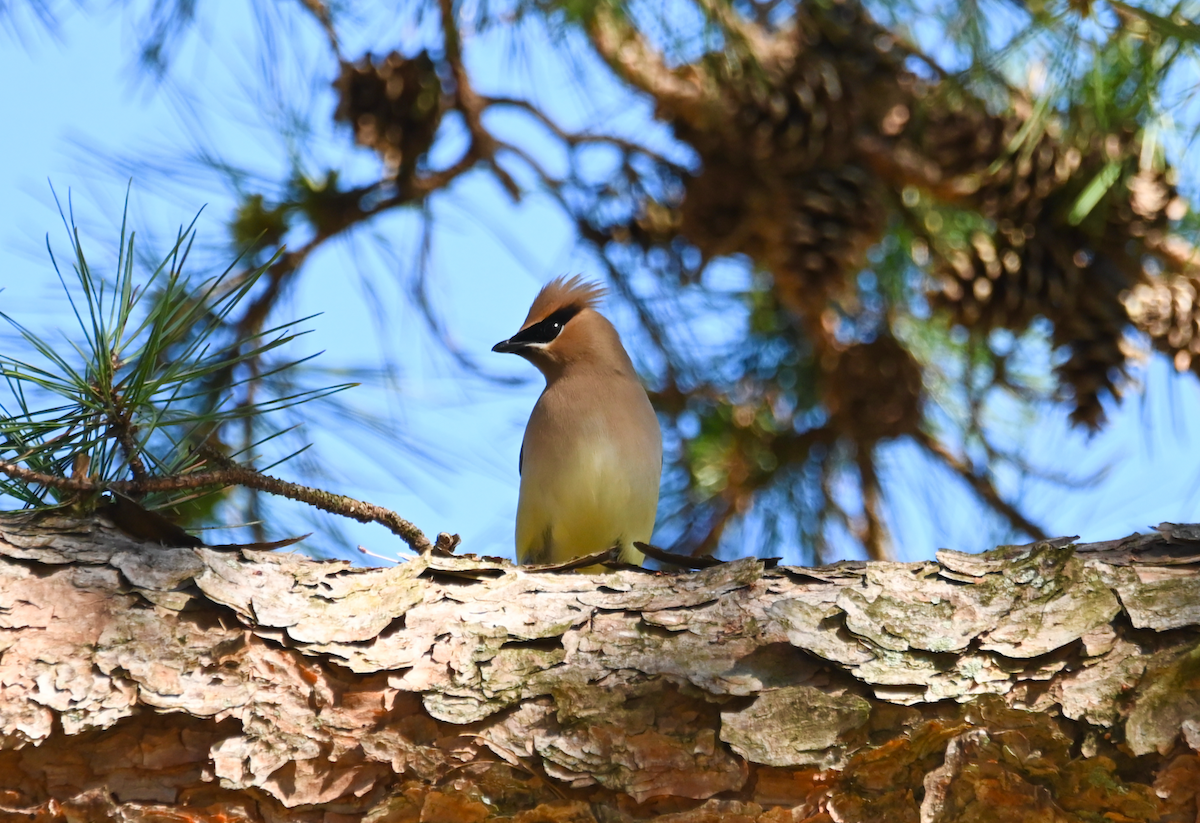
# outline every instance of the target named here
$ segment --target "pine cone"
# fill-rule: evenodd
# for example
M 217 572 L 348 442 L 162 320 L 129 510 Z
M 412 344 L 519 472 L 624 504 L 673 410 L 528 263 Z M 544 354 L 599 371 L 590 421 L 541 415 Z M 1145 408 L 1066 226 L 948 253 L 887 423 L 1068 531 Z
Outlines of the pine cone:
M 352 124 L 357 144 L 376 150 L 401 184 L 411 180 L 418 160 L 431 146 L 445 107 L 440 79 L 432 59 L 425 51 L 412 58 L 406 58 L 393 51 L 377 66 L 369 53 L 356 64 L 343 63 L 340 78 L 333 84 L 340 96 L 334 119 Z
M 1020 123 L 1014 118 L 1002 118 L 991 115 L 979 102 L 965 99 L 960 90 L 952 88 L 940 92 L 930 89 L 922 89 L 922 100 L 916 115 L 903 131 L 905 139 L 914 143 L 916 150 L 923 156 L 935 159 L 942 177 L 952 179 L 972 175 L 984 176 L 993 161 L 1003 156 Z
M 1103 423 L 1102 394 L 1118 397 L 1127 362 L 1119 342 L 1129 321 L 1121 297 L 1142 279 L 1141 255 L 1164 235 L 1168 220 L 1181 216 L 1178 196 L 1168 175 L 1153 169 L 1139 169 L 1140 149 L 1131 132 L 1095 135 L 1083 142 L 1068 142 L 1046 132 L 1031 149 L 1019 151 L 998 167 L 984 165 L 1000 155 L 1019 127 L 1013 118 L 977 122 L 979 138 L 973 143 L 966 138 L 964 124 L 979 119 L 968 110 L 935 122 L 943 133 L 928 136 L 926 145 L 947 147 L 952 169 L 972 182 L 959 187 L 962 202 L 990 220 L 995 230 L 973 232 L 968 244 L 947 248 L 930 241 L 935 254 L 932 270 L 940 286 L 930 302 L 948 310 L 955 321 L 976 329 L 1024 329 L 1034 317 L 1043 316 L 1053 324 L 1052 343 L 1069 350 L 1069 358 L 1056 371 L 1074 406 L 1071 419 L 1094 430 Z M 1076 214 L 1082 195 L 1111 172 L 1113 162 L 1121 164 L 1087 214 Z M 988 161 L 987 151 L 1000 151 Z M 972 160 L 972 150 L 984 152 Z
M 1130 320 L 1121 296 L 1145 279 L 1140 262 L 1168 239 L 1168 222 L 1180 216 L 1182 205 L 1169 175 L 1143 165 L 1135 130 L 1102 133 L 1083 108 L 1046 124 L 1045 131 L 1013 150 L 1014 142 L 1029 125 L 1028 115 L 995 115 L 963 88 L 923 81 L 904 68 L 906 55 L 854 0 L 799 4 L 793 42 L 755 43 L 758 60 L 699 63 L 684 72 L 706 95 L 660 100 L 659 115 L 701 156 L 702 172 L 684 181 L 684 199 L 669 224 L 708 257 L 742 253 L 773 276 L 778 301 L 801 320 L 818 351 L 837 346 L 824 321 L 830 301 L 851 289 L 867 248 L 883 234 L 889 190 L 908 200 L 913 185 L 938 201 L 978 215 L 979 228 L 951 246 L 953 232 L 931 229 L 927 235 L 937 288 L 929 302 L 979 332 L 1002 327 L 1020 332 L 1039 316 L 1051 321 L 1053 344 L 1070 352 L 1057 374 L 1074 404 L 1074 421 L 1095 429 L 1103 422 L 1102 395 L 1118 396 L 1126 364 L 1120 342 Z M 870 434 L 888 429 L 850 423 L 849 429 Z
M 1134 287 L 1124 298 L 1124 305 L 1134 325 L 1149 336 L 1154 346 L 1169 356 L 1178 371 L 1192 370 L 1200 374 L 1200 285 L 1200 274 L 1155 277 Z
M 1061 382 L 1071 388 L 1075 406 L 1071 420 L 1096 431 L 1104 422 L 1098 393 L 1107 392 L 1117 399 L 1126 375 L 1127 357 L 1120 342 L 1131 320 L 1138 324 L 1129 308 L 1128 296 L 1148 279 L 1141 262 L 1144 255 L 1151 254 L 1166 230 L 1167 221 L 1181 216 L 1180 201 L 1168 176 L 1148 168 L 1129 175 L 1113 186 L 1113 202 L 1096 216 L 1104 218 L 1084 269 L 1068 311 L 1051 318 L 1055 323 L 1054 343 L 1070 347 L 1071 358 L 1058 369 Z M 1191 366 L 1191 321 L 1181 295 L 1172 328 L 1153 341 L 1158 348 L 1170 355 L 1181 371 Z M 1182 289 L 1185 279 L 1175 281 Z
M 785 265 L 776 270 L 776 287 L 798 289 L 801 297 L 811 302 L 837 296 L 839 291 L 850 288 L 853 283 L 852 275 L 864 266 L 866 250 L 878 240 L 885 224 L 884 195 L 876 178 L 854 165 L 846 165 L 835 170 L 813 172 L 795 180 L 790 187 L 788 232 L 785 237 L 789 254 Z
M 703 166 L 702 172 L 686 181 L 679 231 L 709 257 L 743 252 L 768 271 L 793 273 L 828 290 L 833 281 L 849 281 L 865 247 L 878 238 L 883 226 L 880 185 L 856 157 L 856 135 L 879 130 L 879 122 L 905 97 L 903 57 L 886 31 L 874 23 L 856 1 L 801 5 L 797 13 L 794 42 L 790 48 L 779 47 L 750 66 L 704 68 L 716 81 L 720 96 L 714 107 L 725 115 L 715 117 L 709 109 L 659 113 L 673 123 L 677 137 L 696 148 Z M 811 303 L 823 299 L 822 294 L 812 294 Z
M 1096 250 L 1095 244 L 1078 230 L 1052 229 L 1043 221 L 1036 227 L 1028 224 L 1022 232 L 975 233 L 969 250 L 956 249 L 934 269 L 941 271 L 945 284 L 934 301 L 950 308 L 954 320 L 974 329 L 1006 328 L 1021 331 L 1038 315 L 1053 323 L 1052 342 L 1056 347 L 1069 347 L 1071 357 L 1057 369 L 1060 381 L 1068 389 L 1074 404 L 1072 419 L 1095 430 L 1104 422 L 1099 394 L 1106 391 L 1117 397 L 1126 359 L 1118 345 L 1128 320 L 1120 297 L 1131 285 L 1127 271 Z
M 881 335 L 871 342 L 855 344 L 823 360 L 823 402 L 828 412 L 831 426 L 858 444 L 870 444 L 880 440 L 918 432 L 922 414 L 923 384 L 921 368 L 909 352 L 891 336 Z
M 1119 400 L 1126 377 L 1127 357 L 1120 343 L 1129 319 L 1120 301 L 1121 287 L 1126 281 L 1123 273 L 1108 261 L 1102 260 L 1086 269 L 1086 286 L 1076 288 L 1074 310 L 1055 317 L 1052 341 L 1057 347 L 1065 347 L 1070 353 L 1068 359 L 1056 369 L 1060 385 L 1068 390 L 1073 407 L 1070 417 L 1072 422 L 1096 432 L 1105 422 L 1102 401 L 1104 394 Z

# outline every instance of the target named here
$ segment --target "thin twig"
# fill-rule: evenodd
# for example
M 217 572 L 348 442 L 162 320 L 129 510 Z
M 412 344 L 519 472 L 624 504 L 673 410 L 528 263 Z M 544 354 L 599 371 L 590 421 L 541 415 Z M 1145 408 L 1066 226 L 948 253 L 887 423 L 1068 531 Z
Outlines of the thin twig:
M 690 112 L 699 121 L 699 110 L 706 107 L 709 102 L 703 82 L 708 79 L 698 71 L 687 73 L 674 72 L 666 64 L 661 54 L 626 20 L 617 12 L 597 3 L 587 24 L 587 32 L 592 45 L 600 55 L 621 78 L 679 112 Z
M 589 144 L 606 144 L 622 150 L 627 154 L 641 154 L 656 162 L 664 165 L 679 173 L 683 173 L 685 169 L 676 162 L 657 152 L 639 143 L 614 135 L 585 132 L 571 132 L 564 129 L 535 105 L 527 101 L 515 98 L 501 97 L 479 97 L 486 107 L 497 106 L 518 108 L 530 115 L 565 143 L 572 147 Z M 504 148 L 513 148 L 507 144 L 502 144 Z
M 722 496 L 721 500 L 725 504 L 725 508 L 718 514 L 709 526 L 704 537 L 691 551 L 691 556 L 697 558 L 710 556 L 716 551 L 719 541 L 730 521 L 737 513 L 737 508 L 733 502 Z
M 733 5 L 726 0 L 697 0 L 697 4 L 705 14 L 718 24 L 723 34 L 731 44 L 739 44 L 755 58 L 760 59 L 778 49 L 781 40 L 790 51 L 795 47 L 788 39 L 774 36 L 750 18 L 735 11 Z
M 913 435 L 916 442 L 944 463 L 957 474 L 994 510 L 1006 518 L 1014 529 L 1028 535 L 1036 540 L 1043 540 L 1047 538 L 1046 532 L 1038 526 L 1030 521 L 1014 506 L 1003 499 L 993 484 L 987 477 L 977 474 L 970 465 L 951 453 L 944 444 L 940 443 L 924 432 L 919 432 Z
M 438 0 L 442 18 L 444 57 L 454 77 L 457 103 L 472 140 L 472 146 L 468 152 L 485 161 L 514 201 L 520 201 L 521 189 L 514 179 L 495 161 L 496 141 L 482 122 L 482 113 L 486 107 L 484 98 L 477 94 L 472 85 L 462 57 L 461 39 L 453 9 L 453 0 Z
M 403 540 L 414 550 L 423 553 L 431 550 L 434 546 L 416 526 L 388 509 L 348 497 L 297 484 L 267 475 L 250 468 L 238 466 L 186 475 L 155 477 L 143 481 L 131 480 L 103 482 L 84 477 L 60 477 L 35 471 L 0 460 L 0 472 L 17 479 L 67 491 L 90 492 L 109 489 L 132 496 L 156 492 L 187 490 L 210 486 L 242 486 L 305 503 L 316 508 L 361 522 L 382 524 Z
M 266 271 L 266 288 L 253 301 L 237 323 L 236 332 L 241 337 L 251 336 L 259 332 L 286 285 L 312 254 L 327 241 L 395 207 L 411 204 L 444 187 L 471 169 L 478 158 L 471 149 L 451 167 L 414 181 L 407 192 L 401 192 L 376 200 L 372 197 L 391 184 L 388 180 L 339 193 L 346 202 L 337 222 L 323 227 L 314 226 L 315 233 L 307 242 L 293 250 L 285 251 Z M 236 285 L 254 269 L 249 269 L 231 282 Z M 359 204 L 369 199 L 374 202 L 365 209 Z
M 873 560 L 884 560 L 891 559 L 885 540 L 885 531 L 880 513 L 881 489 L 873 455 L 869 449 L 860 444 L 856 457 L 860 478 L 865 526 L 860 538 L 869 557 Z
M 301 4 L 316 18 L 323 30 L 336 57 L 341 61 L 342 55 L 339 42 L 328 6 L 318 0 L 300 0 Z
M 132 422 L 127 415 L 118 409 L 108 416 L 108 428 L 125 453 L 126 462 L 135 480 L 144 481 L 149 479 L 150 475 L 141 457 Z

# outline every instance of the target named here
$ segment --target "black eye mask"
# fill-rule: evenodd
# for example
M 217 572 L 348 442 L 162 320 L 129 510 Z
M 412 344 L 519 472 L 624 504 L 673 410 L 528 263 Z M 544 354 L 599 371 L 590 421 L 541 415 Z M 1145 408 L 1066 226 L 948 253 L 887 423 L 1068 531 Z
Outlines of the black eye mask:
M 541 321 L 517 333 L 508 342 L 512 344 L 546 344 L 552 342 L 561 332 L 567 322 L 581 311 L 581 306 L 568 306 L 556 311 Z

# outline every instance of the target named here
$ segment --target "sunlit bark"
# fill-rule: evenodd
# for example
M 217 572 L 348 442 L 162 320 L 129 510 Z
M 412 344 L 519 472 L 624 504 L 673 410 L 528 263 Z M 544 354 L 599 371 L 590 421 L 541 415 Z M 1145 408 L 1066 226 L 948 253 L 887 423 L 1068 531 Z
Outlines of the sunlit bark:
M 364 569 L 287 554 L 168 548 L 139 543 L 99 522 L 8 515 L 0 519 L 0 803 L 4 820 L 599 821 L 636 819 L 774 821 L 1196 820 L 1200 769 L 1200 699 L 1194 684 L 1200 656 L 1200 542 L 1194 529 L 1167 526 L 1147 537 L 1076 547 L 1057 541 L 975 555 L 941 552 L 936 563 L 863 563 L 769 570 L 752 558 L 685 575 L 627 571 L 603 575 L 532 573 L 492 559 L 427 556 L 392 568 Z

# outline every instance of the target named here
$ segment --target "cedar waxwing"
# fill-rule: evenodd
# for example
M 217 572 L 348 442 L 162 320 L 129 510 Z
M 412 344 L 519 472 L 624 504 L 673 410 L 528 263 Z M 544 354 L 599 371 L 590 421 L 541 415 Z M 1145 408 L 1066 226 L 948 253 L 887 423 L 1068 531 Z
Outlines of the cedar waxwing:
M 577 277 L 552 279 L 536 297 L 519 333 L 493 347 L 493 351 L 518 354 L 536 366 L 546 378 L 546 386 L 532 412 L 524 434 L 519 464 L 521 478 L 516 527 L 516 555 L 519 563 L 559 563 L 621 544 L 621 560 L 639 565 L 645 557 L 631 544 L 650 541 L 655 521 L 662 464 L 662 434 L 654 410 L 613 325 L 593 308 L 604 290 Z

